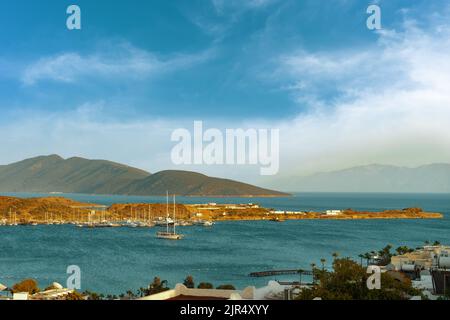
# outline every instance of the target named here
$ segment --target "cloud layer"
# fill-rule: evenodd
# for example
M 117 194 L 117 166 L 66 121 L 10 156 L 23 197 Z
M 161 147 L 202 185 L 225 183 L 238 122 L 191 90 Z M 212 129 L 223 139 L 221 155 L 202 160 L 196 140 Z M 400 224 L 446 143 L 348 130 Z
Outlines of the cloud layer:
M 323 53 L 309 53 L 304 51 L 281 57 L 278 72 L 279 77 L 287 75 L 292 85 L 284 85 L 299 103 L 307 107 L 308 111 L 300 114 L 294 120 L 279 123 L 285 138 L 283 150 L 292 150 L 285 153 L 284 163 L 288 173 L 306 174 L 317 171 L 338 169 L 355 165 L 377 163 L 413 166 L 433 162 L 450 162 L 450 92 L 447 87 L 450 82 L 450 28 L 439 28 L 427 31 L 417 28 L 413 21 L 406 21 L 403 32 L 383 31 L 376 46 L 354 52 L 346 51 Z M 332 92 L 329 96 L 323 95 L 324 91 Z

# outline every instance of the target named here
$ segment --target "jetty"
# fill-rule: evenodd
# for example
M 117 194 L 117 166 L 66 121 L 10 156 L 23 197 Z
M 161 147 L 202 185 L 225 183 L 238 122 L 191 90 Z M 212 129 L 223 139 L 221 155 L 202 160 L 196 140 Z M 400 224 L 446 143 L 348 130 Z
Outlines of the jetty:
M 272 270 L 266 271 L 254 272 L 249 274 L 250 277 L 266 277 L 280 275 L 295 275 L 300 274 L 300 270 L 296 269 L 291 269 L 293 270 Z M 303 275 L 313 275 L 313 272 L 309 270 L 302 270 L 301 273 Z

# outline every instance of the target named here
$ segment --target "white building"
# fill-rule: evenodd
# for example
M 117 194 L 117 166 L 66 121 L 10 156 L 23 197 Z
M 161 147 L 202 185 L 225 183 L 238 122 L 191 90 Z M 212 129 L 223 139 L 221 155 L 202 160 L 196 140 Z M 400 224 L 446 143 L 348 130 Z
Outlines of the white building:
M 327 216 L 337 216 L 342 214 L 343 213 L 342 210 L 326 210 L 325 213 Z

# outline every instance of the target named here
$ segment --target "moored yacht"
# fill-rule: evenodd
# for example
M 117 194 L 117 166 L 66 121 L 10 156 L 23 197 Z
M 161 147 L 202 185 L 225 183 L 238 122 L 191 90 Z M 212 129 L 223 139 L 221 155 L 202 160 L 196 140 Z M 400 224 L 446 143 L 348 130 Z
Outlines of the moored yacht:
M 173 208 L 173 221 L 172 230 L 169 230 L 169 206 L 168 191 L 167 194 L 167 198 L 166 203 L 167 201 L 166 208 L 167 213 L 166 220 L 166 231 L 164 232 L 157 232 L 157 238 L 171 240 L 181 240 L 183 237 L 183 235 L 179 234 L 176 233 L 175 224 L 176 226 L 176 213 L 175 198 L 175 194 L 173 197 L 173 203 L 174 207 Z

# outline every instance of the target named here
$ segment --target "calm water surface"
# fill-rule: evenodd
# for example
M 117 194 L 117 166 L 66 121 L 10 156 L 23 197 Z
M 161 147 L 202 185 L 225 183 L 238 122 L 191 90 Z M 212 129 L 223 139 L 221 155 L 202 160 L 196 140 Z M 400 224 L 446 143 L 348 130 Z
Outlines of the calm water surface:
M 98 292 L 116 294 L 148 285 L 155 275 L 167 280 L 171 286 L 182 281 L 188 275 L 193 275 L 196 282 L 210 282 L 216 285 L 229 283 L 241 288 L 250 285 L 265 285 L 269 278 L 248 278 L 250 272 L 271 269 L 310 269 L 310 263 L 320 264 L 320 258 L 326 258 L 329 265 L 332 252 L 339 252 L 341 256 L 357 257 L 359 253 L 376 250 L 389 243 L 395 246 L 404 245 L 415 247 L 421 245 L 426 240 L 450 244 L 450 194 L 367 194 L 301 193 L 289 198 L 201 198 L 179 197 L 178 201 L 184 203 L 203 203 L 207 202 L 228 203 L 257 203 L 263 206 L 283 210 L 299 210 L 352 209 L 373 211 L 411 207 L 421 207 L 428 211 L 444 213 L 445 218 L 438 220 L 363 220 L 345 221 L 319 220 L 291 221 L 279 223 L 261 221 L 255 222 L 219 222 L 213 228 L 193 227 L 180 228 L 180 232 L 186 235 L 185 240 L 173 242 L 155 239 L 156 229 L 126 228 L 82 229 L 71 226 L 36 226 L 0 227 L 0 283 L 11 285 L 22 279 L 31 277 L 37 279 L 42 287 L 54 281 L 65 284 L 67 276 L 65 272 L 68 265 L 78 265 L 82 272 L 82 288 Z M 144 202 L 165 202 L 163 197 L 99 196 L 72 194 L 64 194 L 75 200 L 102 204 Z M 42 194 L 10 194 L 24 197 L 43 196 Z

